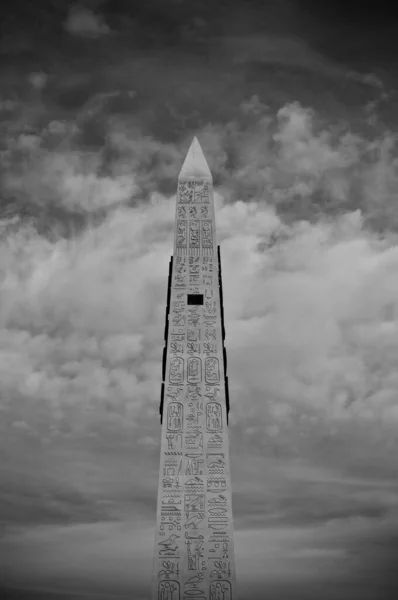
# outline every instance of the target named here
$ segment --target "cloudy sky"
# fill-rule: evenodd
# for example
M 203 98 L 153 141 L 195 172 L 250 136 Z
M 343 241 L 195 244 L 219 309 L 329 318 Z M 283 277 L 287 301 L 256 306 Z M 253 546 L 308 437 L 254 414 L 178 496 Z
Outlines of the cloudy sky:
M 173 244 L 176 179 L 192 137 L 197 134 L 214 176 L 217 231 L 221 249 L 231 408 L 230 435 L 237 569 L 241 600 L 265 599 L 388 600 L 397 593 L 398 515 L 398 255 L 397 16 L 381 2 L 355 3 L 288 0 L 144 0 L 38 1 L 30 3 L 14 0 L 0 8 L 0 572 L 4 598 L 27 600 L 149 599 L 160 445 L 159 400 L 168 266 Z

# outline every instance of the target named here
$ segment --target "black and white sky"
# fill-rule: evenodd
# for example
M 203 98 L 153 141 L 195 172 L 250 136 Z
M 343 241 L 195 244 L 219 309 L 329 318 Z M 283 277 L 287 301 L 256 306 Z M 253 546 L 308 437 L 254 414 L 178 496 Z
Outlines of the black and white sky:
M 238 581 L 242 600 L 389 600 L 398 596 L 398 509 L 398 10 L 385 2 L 285 0 L 95 0 L 72 3 L 65 0 L 9 0 L 0 7 L 0 573 L 3 598 L 27 600 L 149 599 L 160 447 L 159 400 L 168 266 L 173 244 L 176 179 L 193 136 L 197 135 L 214 176 L 218 240 L 221 247 L 231 409 L 229 426 Z

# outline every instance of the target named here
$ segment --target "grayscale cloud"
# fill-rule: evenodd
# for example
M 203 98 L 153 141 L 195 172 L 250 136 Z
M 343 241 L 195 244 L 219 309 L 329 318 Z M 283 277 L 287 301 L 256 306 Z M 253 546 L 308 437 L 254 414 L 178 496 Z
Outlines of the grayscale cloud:
M 76 6 L 71 9 L 65 23 L 65 30 L 72 35 L 86 37 L 97 37 L 106 35 L 110 33 L 110 29 L 101 16 L 96 14 L 87 8 Z

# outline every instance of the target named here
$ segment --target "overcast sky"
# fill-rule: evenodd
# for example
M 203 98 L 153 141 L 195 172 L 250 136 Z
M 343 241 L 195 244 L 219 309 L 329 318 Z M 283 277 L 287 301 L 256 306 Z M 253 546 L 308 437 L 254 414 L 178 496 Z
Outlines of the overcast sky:
M 397 67 L 397 17 L 380 2 L 367 3 L 366 13 L 342 2 L 250 1 L 173 0 L 57 2 L 53 0 L 15 1 L 0 10 L 0 575 L 6 599 L 39 600 L 94 598 L 149 600 L 160 449 L 159 401 L 168 269 L 173 243 L 176 179 L 193 136 L 197 135 L 214 176 L 217 234 L 221 250 L 231 410 L 229 427 L 237 572 L 241 600 L 316 600 L 388 600 L 397 594 L 398 514 L 398 207 Z

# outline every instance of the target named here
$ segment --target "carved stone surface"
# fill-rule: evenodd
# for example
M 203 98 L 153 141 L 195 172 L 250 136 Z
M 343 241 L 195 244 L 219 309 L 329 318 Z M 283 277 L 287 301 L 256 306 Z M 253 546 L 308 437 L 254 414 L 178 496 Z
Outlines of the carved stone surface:
M 233 530 L 226 397 L 226 359 L 223 341 L 223 314 L 220 297 L 219 279 L 221 274 L 217 251 L 212 182 L 211 174 L 198 141 L 194 138 L 180 174 L 177 192 L 174 250 L 167 316 L 166 363 L 164 371 L 161 446 L 157 518 L 155 533 L 152 600 L 237 600 Z

